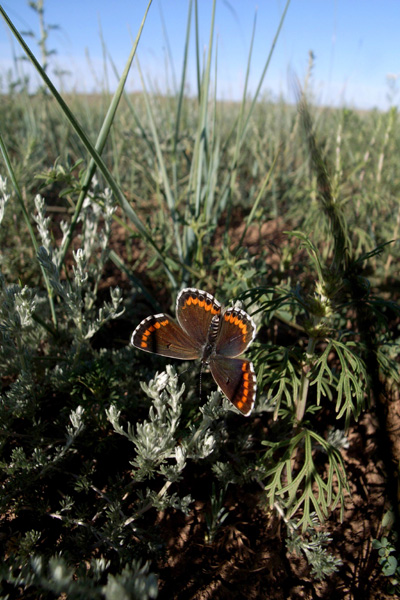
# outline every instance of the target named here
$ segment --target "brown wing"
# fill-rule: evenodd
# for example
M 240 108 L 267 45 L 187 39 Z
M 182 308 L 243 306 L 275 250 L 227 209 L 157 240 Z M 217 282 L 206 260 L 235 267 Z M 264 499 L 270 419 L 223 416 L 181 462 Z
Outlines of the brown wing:
M 210 362 L 210 369 L 215 381 L 227 397 L 244 416 L 249 416 L 254 405 L 256 394 L 257 385 L 253 365 L 250 361 L 243 359 L 229 358 L 221 356 L 214 356 Z
M 221 318 L 221 324 L 216 344 L 216 353 L 229 357 L 235 357 L 243 353 L 254 339 L 256 332 L 256 327 L 252 318 L 244 310 L 233 308 L 229 308 L 223 314 Z
M 176 311 L 178 322 L 191 339 L 196 343 L 203 347 L 206 343 L 212 318 L 221 312 L 221 306 L 212 295 L 207 292 L 193 288 L 185 288 L 178 294 Z
M 158 314 L 147 317 L 139 324 L 134 331 L 131 338 L 131 343 L 136 347 L 144 351 L 158 354 L 164 356 L 183 360 L 196 359 L 201 357 L 202 353 L 202 348 L 192 338 L 187 335 L 180 325 L 169 316 L 165 314 Z

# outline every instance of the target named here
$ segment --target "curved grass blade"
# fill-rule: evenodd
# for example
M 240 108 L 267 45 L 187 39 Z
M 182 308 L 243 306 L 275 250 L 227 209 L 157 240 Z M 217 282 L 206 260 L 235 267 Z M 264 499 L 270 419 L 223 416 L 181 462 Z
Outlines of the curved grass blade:
M 64 114 L 74 129 L 96 164 L 120 205 L 130 219 L 144 238 L 151 246 L 161 261 L 172 284 L 176 287 L 175 279 L 171 271 L 168 267 L 165 258 L 152 238 L 146 227 L 142 222 L 125 197 L 122 191 L 111 174 L 97 150 L 92 144 L 76 118 L 53 84 L 8 16 L 4 10 L 0 5 L 0 12 L 7 24 L 50 91 L 56 100 Z M 149 8 L 152 0 L 150 0 L 148 7 Z
M 98 136 L 95 146 L 95 150 L 101 155 L 108 137 L 119 103 L 125 87 L 126 82 L 137 48 L 145 22 L 152 0 L 150 0 L 131 51 L 106 115 Z M 97 167 L 95 160 L 92 158 L 87 169 L 83 184 L 70 225 L 69 231 L 62 249 L 60 264 L 62 264 L 71 241 L 83 204 L 91 183 L 92 179 Z

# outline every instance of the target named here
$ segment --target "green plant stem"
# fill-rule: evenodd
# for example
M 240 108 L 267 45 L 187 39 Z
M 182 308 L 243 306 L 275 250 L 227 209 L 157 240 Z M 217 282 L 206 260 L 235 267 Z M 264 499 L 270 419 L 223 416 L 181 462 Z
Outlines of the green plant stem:
M 181 82 L 179 92 L 177 108 L 175 129 L 174 138 L 173 154 L 174 160 L 174 165 L 176 165 L 177 155 L 177 148 L 178 144 L 182 110 L 184 96 L 187 67 L 189 50 L 190 32 L 192 9 L 192 0 L 189 0 L 188 11 L 188 15 L 186 33 L 185 40 L 184 57 L 183 61 Z
M 299 396 L 296 408 L 296 424 L 302 423 L 306 409 L 309 386 L 308 366 L 307 364 L 303 366 L 300 383 Z M 315 347 L 316 343 L 316 338 L 311 337 L 309 340 L 306 352 L 306 356 L 308 360 L 311 359 L 314 354 Z
M 233 162 L 236 167 L 242 142 L 244 139 L 247 128 L 259 96 L 263 82 L 269 66 L 278 39 L 290 4 L 290 0 L 287 0 L 276 32 L 265 64 L 249 110 L 245 119 L 243 114 L 240 118 L 240 123 L 238 127 L 238 135 L 239 137 L 235 149 L 235 154 Z M 255 32 L 253 28 L 252 44 Z M 245 98 L 243 98 L 242 105 L 244 108 L 244 102 Z M 248 67 L 248 72 L 250 67 L 250 61 Z M 251 53 L 250 51 L 249 62 L 250 60 Z M 246 79 L 249 78 L 247 74 Z
M 278 156 L 279 152 L 277 152 L 274 159 L 269 171 L 266 176 L 263 182 L 259 192 L 254 203 L 250 213 L 246 221 L 246 224 L 239 242 L 238 247 L 242 247 L 246 233 L 247 233 L 248 228 L 253 220 L 260 202 L 262 198 L 265 191 L 267 185 L 274 170 Z
M 36 255 L 38 253 L 39 247 L 28 213 L 26 209 L 18 183 L 16 179 L 14 171 L 1 132 L 0 133 L 0 149 L 10 177 L 12 184 L 26 223 Z M 44 267 L 40 266 L 46 286 L 52 318 L 53 324 L 57 329 L 57 319 L 54 302 L 53 288 L 51 287 L 49 279 Z
M 149 510 L 154 507 L 154 503 L 150 501 L 141 509 L 133 516 L 128 518 L 124 523 L 125 527 Z M 165 495 L 172 483 L 171 481 L 167 481 L 162 488 L 157 494 L 160 499 Z
M 322 155 L 320 147 L 314 134 L 314 128 L 312 119 L 304 93 L 300 95 L 300 90 L 297 90 L 298 98 L 298 108 L 301 120 L 306 137 L 309 151 L 317 179 L 319 197 L 321 205 L 330 225 L 334 248 L 332 262 L 330 266 L 330 272 L 334 275 L 340 275 L 348 268 L 348 256 L 351 245 L 348 234 L 346 221 L 343 212 L 343 210 L 333 192 L 331 182 L 325 161 Z
M 48 33 L 44 20 L 44 15 L 43 0 L 39 0 L 37 3 L 36 8 L 39 18 L 40 32 L 40 36 L 39 45 L 41 50 L 42 58 L 42 62 L 44 70 L 47 70 L 48 62 L 48 54 L 46 46 L 46 42 Z
M 144 79 L 140 65 L 139 60 L 137 60 L 137 64 L 143 90 L 143 96 L 144 98 L 155 147 L 158 164 L 164 186 L 165 196 L 170 213 L 174 229 L 175 239 L 178 255 L 181 261 L 183 256 L 182 251 L 181 239 L 179 229 L 179 221 L 176 209 L 176 199 L 173 195 L 170 186 L 165 162 L 162 153 L 155 119 L 152 111 L 149 97 L 145 87 Z

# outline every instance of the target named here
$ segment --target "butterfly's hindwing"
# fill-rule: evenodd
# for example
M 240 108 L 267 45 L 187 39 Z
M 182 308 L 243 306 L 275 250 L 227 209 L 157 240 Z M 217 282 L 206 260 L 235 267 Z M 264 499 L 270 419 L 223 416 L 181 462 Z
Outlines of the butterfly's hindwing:
M 252 362 L 244 359 L 230 358 L 216 355 L 210 362 L 210 370 L 217 384 L 226 396 L 243 415 L 248 416 L 252 409 L 255 401 L 257 385 L 253 366 Z

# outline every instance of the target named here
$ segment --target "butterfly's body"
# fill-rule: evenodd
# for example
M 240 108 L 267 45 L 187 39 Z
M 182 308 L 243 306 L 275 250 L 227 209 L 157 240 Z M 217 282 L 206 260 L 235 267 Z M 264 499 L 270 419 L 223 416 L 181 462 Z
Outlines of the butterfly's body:
M 181 360 L 200 359 L 203 364 L 209 366 L 215 381 L 230 400 L 244 415 L 250 414 L 255 400 L 256 382 L 253 365 L 250 361 L 236 357 L 243 353 L 255 338 L 255 323 L 245 311 L 235 308 L 223 310 L 219 302 L 210 293 L 192 288 L 185 288 L 178 295 L 176 308 L 177 322 L 166 314 L 159 314 L 148 317 L 141 322 L 132 334 L 132 344 L 142 350 Z
M 212 358 L 216 353 L 216 341 L 220 327 L 221 317 L 220 315 L 214 315 L 211 321 L 208 332 L 207 336 L 207 340 L 203 348 L 203 352 L 201 360 L 204 365 L 209 365 Z

